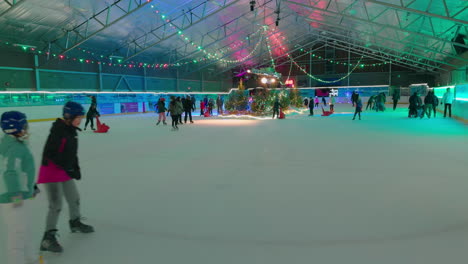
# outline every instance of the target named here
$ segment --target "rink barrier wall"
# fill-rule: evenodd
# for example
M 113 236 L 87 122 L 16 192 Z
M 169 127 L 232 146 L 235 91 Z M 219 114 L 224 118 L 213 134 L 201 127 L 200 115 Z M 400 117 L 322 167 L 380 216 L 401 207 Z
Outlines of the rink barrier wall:
M 103 116 L 109 115 L 134 114 L 148 112 L 154 112 L 155 95 L 159 97 L 163 96 L 193 94 L 198 98 L 206 96 L 215 97 L 219 94 L 224 96 L 237 89 L 232 89 L 228 92 L 198 92 L 186 93 L 182 92 L 170 93 L 158 93 L 151 95 L 153 97 L 144 97 L 152 93 L 137 92 L 103 93 L 117 98 L 110 97 L 111 100 L 99 100 L 98 109 Z M 34 105 L 8 106 L 0 106 L 1 112 L 16 110 L 24 112 L 31 122 L 37 122 L 54 120 L 61 115 L 63 104 L 69 98 L 61 97 L 62 93 L 73 94 L 72 100 L 82 103 L 86 110 L 89 106 L 89 94 L 93 94 L 101 96 L 100 93 L 79 91 L 70 93 L 71 92 L 41 92 L 45 95 L 51 95 L 53 100 L 53 104 L 42 105 L 35 101 L 31 101 Z M 468 119 L 468 84 L 460 84 L 451 86 L 437 87 L 433 87 L 437 95 L 440 99 L 446 88 L 453 88 L 456 99 L 452 106 L 452 117 L 466 123 Z M 338 89 L 348 96 L 349 91 L 363 89 L 365 90 L 370 89 L 374 92 L 381 92 L 388 88 L 388 86 L 383 85 L 370 88 L 366 86 L 362 87 L 348 87 Z M 424 84 L 420 85 L 411 85 L 411 92 L 418 91 L 420 94 L 424 94 L 428 87 Z M 321 89 L 324 87 L 318 88 L 311 87 L 309 88 L 299 88 L 301 95 L 308 96 L 311 90 Z M 350 103 L 350 98 L 347 96 L 339 96 L 335 99 L 337 103 Z M 31 94 L 31 98 L 27 95 L 28 100 L 32 100 L 33 96 L 39 96 L 34 93 L 36 92 L 25 91 L 21 92 L 12 92 L 15 94 Z M 402 95 L 398 104 L 408 104 L 409 96 Z M 392 104 L 391 98 L 388 94 L 390 90 L 387 90 L 387 106 Z M 369 96 L 362 96 L 362 100 L 367 103 Z M 121 94 L 128 94 L 128 97 L 121 98 Z M 443 106 L 441 105 L 437 108 L 443 112 Z M 11 92 L 0 92 L 0 94 L 8 94 Z M 363 95 L 369 92 L 359 91 Z
M 62 110 L 62 106 L 32 106 L 28 107 L 14 107 L 10 109 L 3 108 L 2 112 L 15 110 L 25 113 L 28 118 L 28 122 L 42 122 L 53 121 L 59 117 Z M 452 108 L 452 118 L 453 118 L 466 124 L 468 124 L 468 104 L 468 102 L 456 101 Z M 154 113 L 154 111 L 147 111 L 150 109 L 148 103 L 141 103 L 141 106 L 139 106 L 139 110 L 146 110 L 144 111 L 132 112 L 120 113 L 106 114 L 102 114 L 102 116 L 107 116 L 128 115 L 146 113 Z M 437 109 L 439 113 L 443 114 L 444 109 L 444 105 L 439 105 Z M 408 105 L 407 97 L 399 102 L 399 105 Z M 386 103 L 391 106 L 392 102 L 391 101 Z M 85 105 L 85 108 L 89 107 L 89 105 Z M 47 108 L 47 110 L 43 108 Z

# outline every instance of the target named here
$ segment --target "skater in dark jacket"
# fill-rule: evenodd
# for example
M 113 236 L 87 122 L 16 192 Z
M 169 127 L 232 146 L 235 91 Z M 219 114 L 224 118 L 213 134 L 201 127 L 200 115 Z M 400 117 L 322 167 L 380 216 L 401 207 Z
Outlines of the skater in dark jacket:
M 430 90 L 426 96 L 425 95 L 424 102 L 424 112 L 423 117 L 424 115 L 425 114 L 430 120 L 431 114 L 432 110 L 433 112 L 433 107 L 434 101 L 433 92 L 431 91 Z
M 167 125 L 166 121 L 166 117 L 165 113 L 167 110 L 165 104 L 165 98 L 163 98 L 161 97 L 158 102 L 157 104 L 158 122 L 155 124 L 158 125 L 162 120 L 164 125 Z
M 370 107 L 371 111 L 374 107 L 375 101 L 375 97 L 377 96 L 373 95 L 371 96 L 370 96 L 367 103 L 366 109 L 367 111 Z
M 353 92 L 351 96 L 352 107 L 353 106 L 355 106 L 356 100 L 359 95 L 354 91 Z
M 355 107 L 356 105 L 354 116 L 352 120 L 355 120 L 356 115 L 358 114 L 359 116 L 359 120 L 361 120 L 361 115 L 363 104 L 361 99 L 359 95 L 360 94 L 356 94 L 355 101 Z
M 222 115 L 223 113 L 223 106 L 224 102 L 222 97 L 220 96 L 222 95 L 218 95 L 218 97 L 216 101 L 217 107 L 218 115 Z
M 433 109 L 434 119 L 436 116 L 436 109 L 439 103 L 439 98 L 435 95 L 434 91 L 432 91 L 433 101 Z
M 322 100 L 323 106 L 326 106 L 327 104 L 326 100 L 324 96 L 322 96 Z
M 279 104 L 279 100 L 277 97 L 276 99 L 273 106 L 273 119 L 275 118 L 275 114 L 278 118 L 279 114 L 279 109 L 281 106 L 280 102 Z
M 314 108 L 314 105 L 313 98 L 310 98 L 309 102 L 308 102 L 309 104 L 308 105 L 310 113 L 309 116 L 313 116 L 314 114 L 314 110 L 313 112 Z
M 393 105 L 393 110 L 395 110 L 397 106 L 398 102 L 400 99 L 400 89 L 397 89 L 395 88 L 392 95 Z
M 180 97 L 177 97 L 176 100 L 176 102 L 178 110 L 179 116 L 178 114 L 179 119 L 178 120 L 178 124 L 183 124 L 182 119 L 183 107 L 183 103 Z
M 210 100 L 209 98 L 208 105 L 208 110 L 211 117 L 213 115 L 214 101 L 212 98 Z
M 68 204 L 70 217 L 69 225 L 72 232 L 89 233 L 94 232 L 94 227 L 81 223 L 80 203 L 80 199 L 77 187 L 74 180 L 81 180 L 81 172 L 77 156 L 78 146 L 77 132 L 84 114 L 84 109 L 79 103 L 69 102 L 63 107 L 63 119 L 57 119 L 53 124 L 44 148 L 42 159 L 42 164 L 39 171 L 38 184 L 43 184 L 48 197 L 49 209 L 47 216 L 46 229 L 41 245 L 40 251 L 62 252 L 63 248 L 58 242 L 56 238 L 58 218 L 62 208 L 62 202 L 64 196 Z
M 172 97 L 169 106 L 169 111 L 171 116 L 172 122 L 172 130 L 178 130 L 178 126 L 179 116 L 181 115 L 182 111 L 182 107 L 177 103 L 176 98 Z
M 84 130 L 86 130 L 89 122 L 91 125 L 91 129 L 94 130 L 95 130 L 94 125 L 94 119 L 95 117 L 99 117 L 100 115 L 96 108 L 96 105 L 92 103 L 88 111 L 86 116 L 86 120 Z
M 185 114 L 184 119 L 184 123 L 187 123 L 187 117 L 189 117 L 190 123 L 193 123 L 192 116 L 193 104 L 189 95 L 187 95 L 187 96 L 183 103 L 183 106 Z
M 422 101 L 417 92 L 415 92 L 409 99 L 409 112 L 408 117 L 418 117 L 418 110 L 421 106 L 422 108 Z
M 191 97 L 191 99 L 193 106 L 193 111 L 197 109 L 196 106 L 196 98 L 193 94 Z

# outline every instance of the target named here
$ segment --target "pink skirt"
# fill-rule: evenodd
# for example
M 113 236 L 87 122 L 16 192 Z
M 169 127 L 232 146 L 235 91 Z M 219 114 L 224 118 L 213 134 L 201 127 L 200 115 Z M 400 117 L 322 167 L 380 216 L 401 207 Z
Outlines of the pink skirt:
M 58 166 L 54 163 L 50 161 L 49 160 L 48 165 L 42 165 L 39 170 L 39 174 L 37 183 L 39 184 L 50 183 L 60 182 L 64 182 L 68 181 L 72 179 L 68 175 L 62 168 Z

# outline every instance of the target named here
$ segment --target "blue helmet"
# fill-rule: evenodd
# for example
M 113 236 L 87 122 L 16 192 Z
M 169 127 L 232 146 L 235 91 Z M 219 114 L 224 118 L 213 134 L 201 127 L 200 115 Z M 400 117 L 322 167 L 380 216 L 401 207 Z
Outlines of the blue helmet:
M 69 101 L 64 105 L 63 112 L 63 118 L 66 119 L 73 119 L 78 116 L 83 116 L 85 113 L 83 106 L 80 104 L 75 102 Z
M 4 133 L 12 135 L 15 134 L 22 132 L 22 131 L 27 129 L 27 122 L 26 115 L 23 113 L 16 111 L 11 111 L 7 112 L 4 112 L 1 117 L 1 127 Z

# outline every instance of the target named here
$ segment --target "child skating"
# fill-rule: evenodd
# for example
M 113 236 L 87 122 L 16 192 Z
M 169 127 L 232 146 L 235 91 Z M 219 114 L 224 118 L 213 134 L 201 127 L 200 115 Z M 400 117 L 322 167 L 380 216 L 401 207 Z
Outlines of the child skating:
M 29 225 L 30 218 L 28 209 L 31 202 L 30 199 L 36 195 L 37 191 L 35 184 L 35 168 L 34 159 L 27 144 L 28 130 L 28 125 L 26 117 L 23 113 L 15 111 L 2 113 L 1 120 L 1 127 L 4 134 L 0 141 L 0 176 L 2 179 L 0 182 L 0 210 L 6 229 L 6 233 L 0 233 L 7 238 L 7 256 L 1 258 L 1 263 L 10 264 L 37 264 L 41 263 L 36 250 L 31 245 L 31 234 L 29 230 Z
M 362 100 L 359 95 L 359 94 L 356 93 L 355 100 L 355 111 L 354 116 L 352 120 L 355 120 L 356 115 L 358 114 L 359 116 L 359 120 L 361 120 L 361 114 L 363 105 Z
M 158 123 L 157 121 L 156 125 L 159 125 L 161 121 L 162 121 L 164 125 L 167 125 L 166 121 L 166 117 L 165 113 L 167 109 L 166 110 L 165 103 L 165 99 L 161 97 L 158 102 L 157 105 L 158 119 Z
M 80 199 L 78 190 L 74 180 L 81 180 L 81 173 L 77 155 L 78 147 L 77 131 L 80 131 L 79 126 L 83 118 L 84 110 L 80 104 L 75 102 L 67 102 L 63 109 L 63 119 L 57 119 L 53 124 L 46 142 L 43 153 L 42 162 L 39 173 L 38 184 L 43 184 L 48 198 L 49 207 L 46 222 L 46 229 L 40 246 L 40 250 L 58 253 L 63 252 L 63 247 L 57 242 L 57 224 L 62 207 L 63 198 L 65 197 L 69 208 L 69 225 L 71 232 L 88 233 L 94 232 L 94 227 L 81 223 Z

